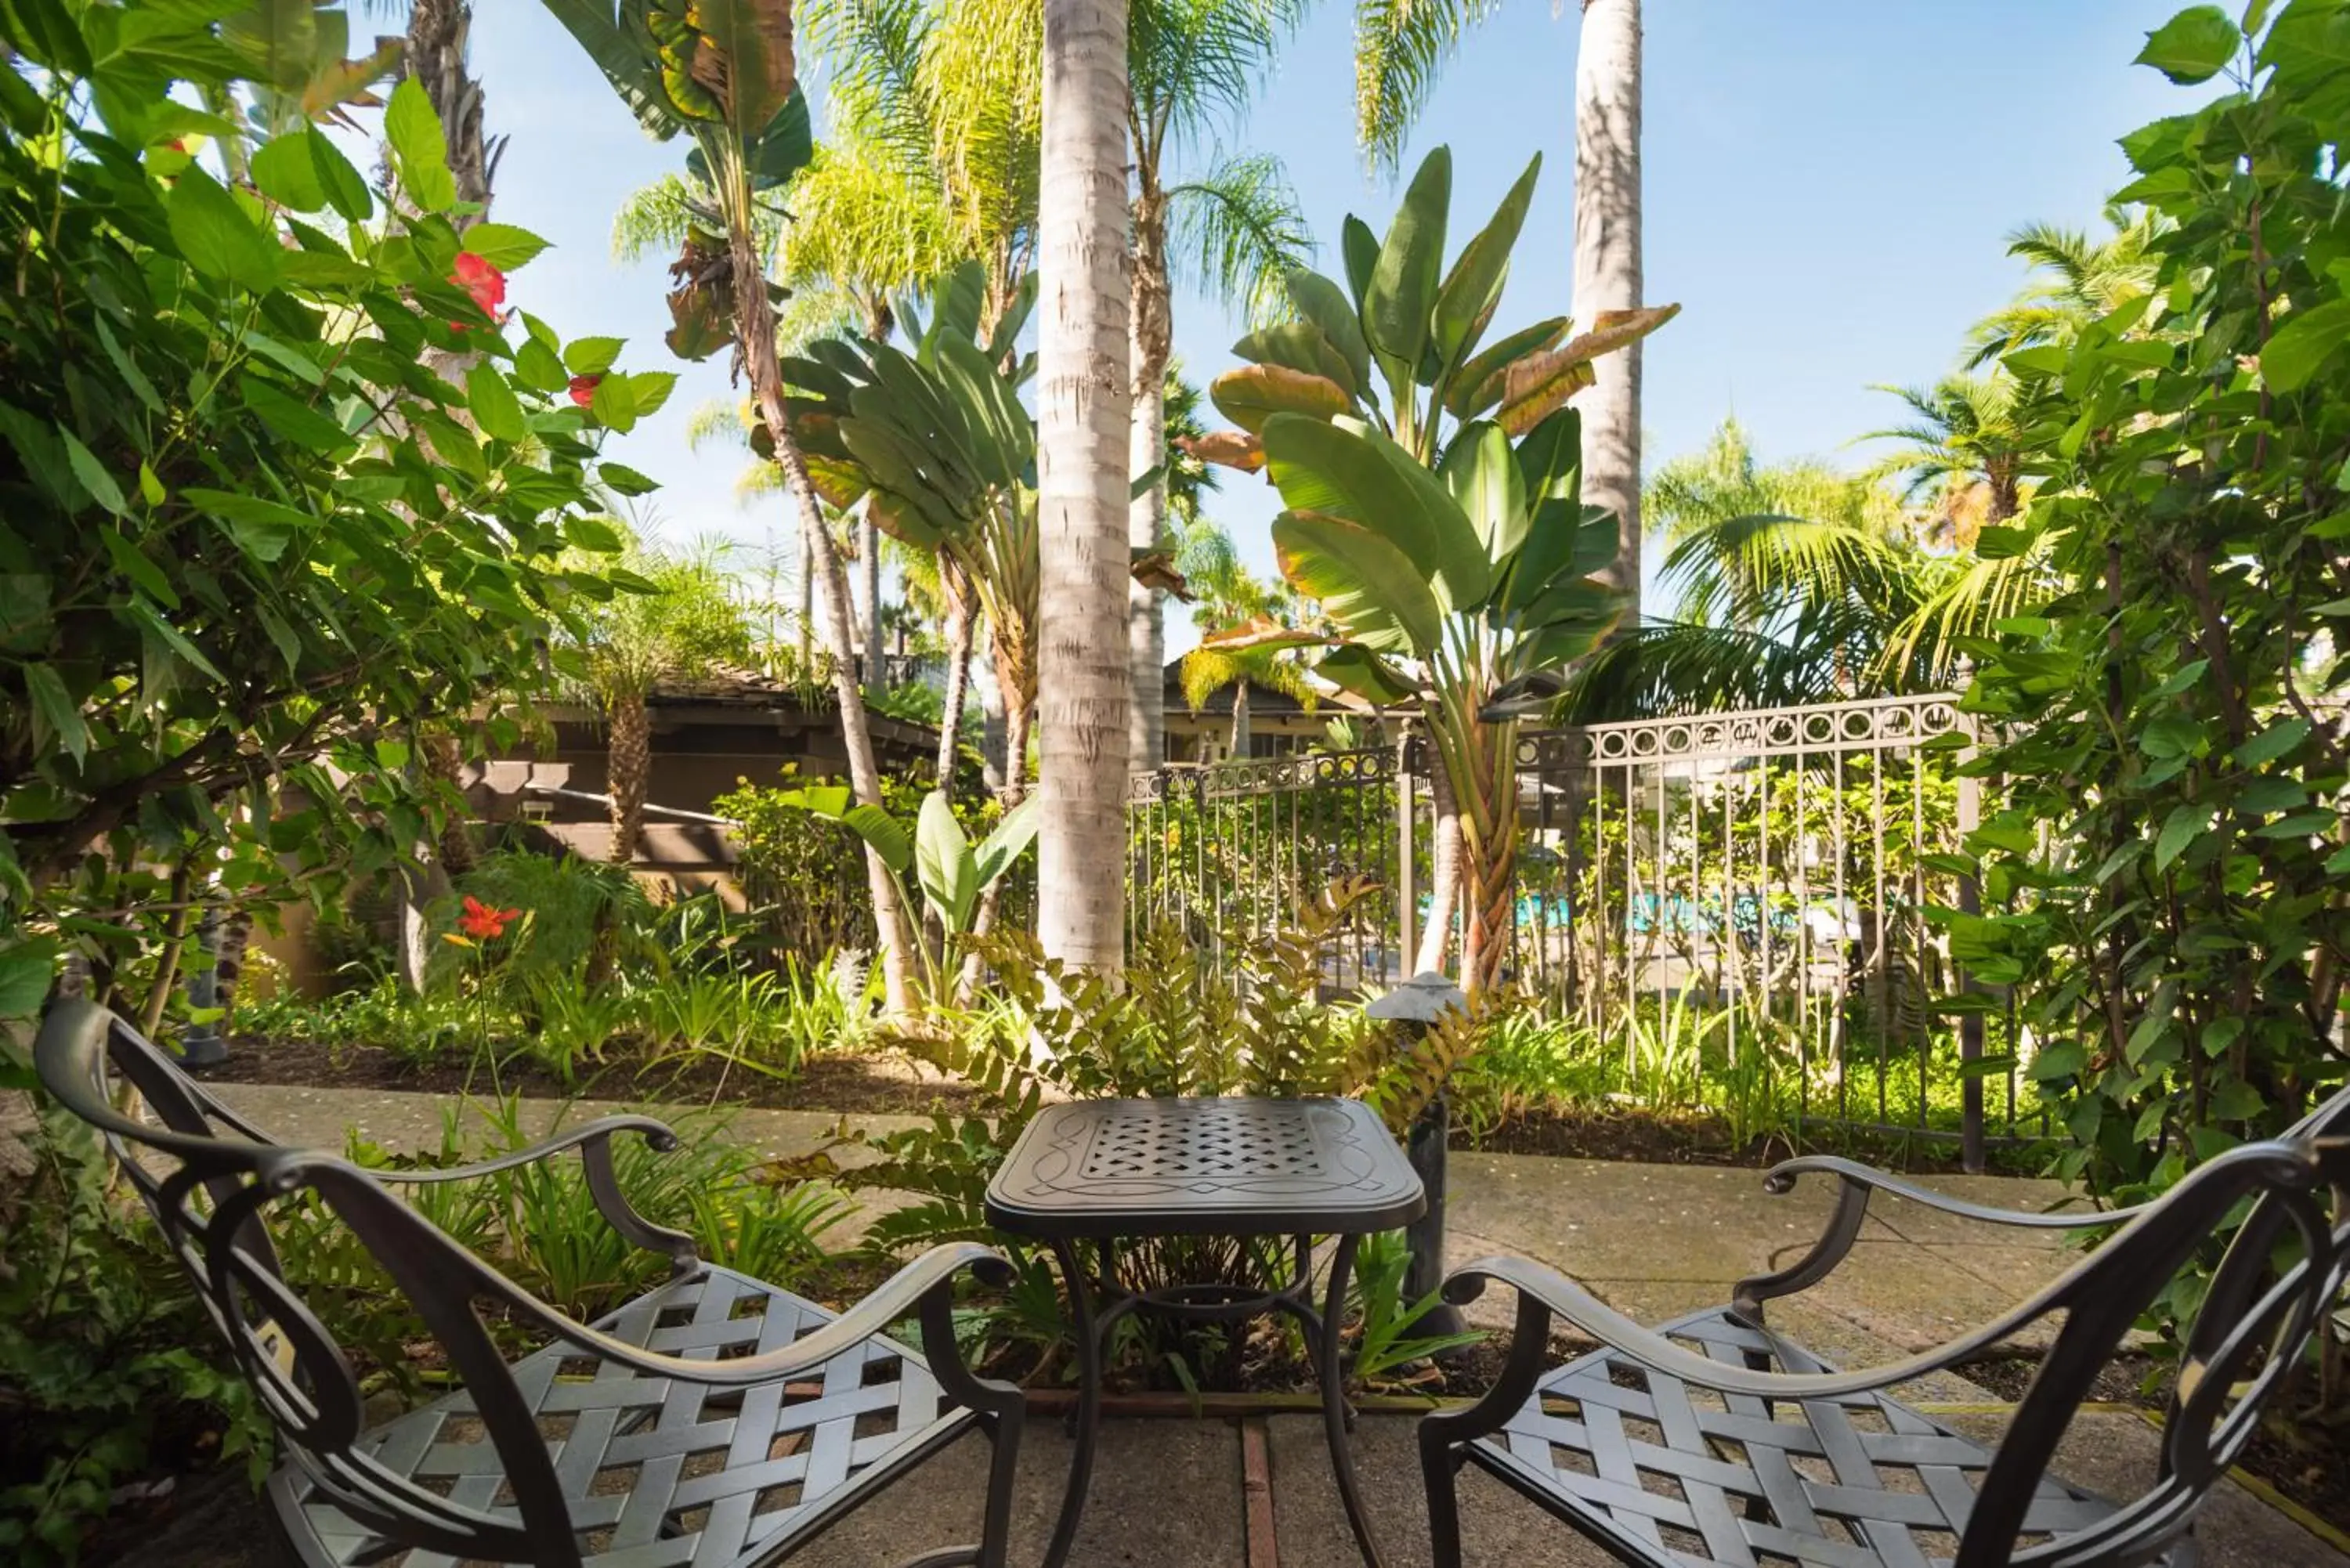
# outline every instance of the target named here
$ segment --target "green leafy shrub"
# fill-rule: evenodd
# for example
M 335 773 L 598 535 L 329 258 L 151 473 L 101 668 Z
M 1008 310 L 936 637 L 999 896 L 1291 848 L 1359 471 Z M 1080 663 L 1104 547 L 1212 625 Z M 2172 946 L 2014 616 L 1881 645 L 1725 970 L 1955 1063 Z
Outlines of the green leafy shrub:
M 538 681 L 547 646 L 614 584 L 580 562 L 618 544 L 593 487 L 638 493 L 650 483 L 598 456 L 604 420 L 568 397 L 571 375 L 598 374 L 639 413 L 658 403 L 671 378 L 616 370 L 618 339 L 565 342 L 534 317 L 514 342 L 493 310 L 544 242 L 509 224 L 460 224 L 438 121 L 420 85 L 401 82 L 385 119 L 397 216 L 308 116 L 338 114 L 389 61 L 356 72 L 251 26 L 222 29 L 219 8 L 144 0 L 92 7 L 39 0 L 0 67 L 0 231 L 25 238 L 0 304 L 0 1012 L 29 1012 L 63 947 L 78 947 L 106 984 L 171 943 L 170 919 L 123 918 L 195 874 L 226 897 L 256 904 L 328 896 L 340 879 L 389 867 L 433 833 L 450 801 L 411 761 L 415 728 Z
M 52 1106 L 42 1106 L 36 1116 L 11 1125 L 11 1137 L 35 1166 L 30 1179 L 0 1184 L 0 1557 L 27 1565 L 75 1561 L 88 1528 L 109 1511 L 115 1488 L 161 1463 L 187 1464 L 201 1453 L 246 1460 L 255 1485 L 265 1472 L 268 1449 L 246 1386 L 208 1355 L 211 1326 L 141 1208 L 109 1189 L 110 1159 L 91 1130 Z M 15 1054 L 0 1050 L 0 1113 L 20 1090 L 31 1095 L 31 1074 Z
M 1980 766 L 2005 779 L 2008 803 L 1974 836 L 1990 915 L 1956 920 L 1952 950 L 1981 981 L 2013 986 L 2041 1044 L 2027 1071 L 2057 1096 L 2074 1143 L 2056 1168 L 2117 1203 L 2149 1196 L 2224 1147 L 2281 1129 L 2344 1075 L 2339 1003 L 2350 938 L 2350 859 L 2338 807 L 2350 770 L 2339 657 L 2350 564 L 2350 283 L 2339 172 L 2350 135 L 2350 91 L 2338 63 L 2348 12 L 2335 0 L 2251 6 L 2249 35 L 2214 5 L 2195 6 L 2153 35 L 2142 59 L 2184 85 L 2226 77 L 2225 88 L 2121 139 L 2137 175 L 2116 199 L 2145 203 L 2162 219 L 2145 244 L 2151 280 L 2064 342 L 2009 353 L 2038 493 L 2010 527 L 1984 530 L 1981 554 L 2044 552 L 2061 583 L 2054 600 L 1969 648 L 1979 671 L 1966 700 L 2008 737 Z M 2203 1276 L 2177 1281 L 2156 1317 L 2168 1333 L 2200 1302 Z

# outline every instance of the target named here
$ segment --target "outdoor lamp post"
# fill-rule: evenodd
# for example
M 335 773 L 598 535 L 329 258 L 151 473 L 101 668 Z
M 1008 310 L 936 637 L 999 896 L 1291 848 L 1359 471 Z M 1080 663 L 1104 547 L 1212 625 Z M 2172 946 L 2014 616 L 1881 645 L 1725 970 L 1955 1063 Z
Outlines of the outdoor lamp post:
M 1447 1146 L 1449 1128 L 1449 1087 L 1441 1085 L 1409 1129 L 1406 1145 L 1407 1158 L 1422 1181 L 1429 1200 L 1424 1214 L 1406 1229 L 1410 1261 L 1404 1285 L 1406 1302 L 1417 1302 L 1440 1288 L 1444 1272 Z M 1465 1007 L 1466 992 L 1440 973 L 1423 971 L 1367 1004 L 1366 1016 L 1394 1026 L 1406 1041 L 1418 1040 L 1448 1013 Z M 1440 1301 L 1419 1326 L 1430 1337 L 1464 1332 L 1466 1324 L 1457 1307 Z

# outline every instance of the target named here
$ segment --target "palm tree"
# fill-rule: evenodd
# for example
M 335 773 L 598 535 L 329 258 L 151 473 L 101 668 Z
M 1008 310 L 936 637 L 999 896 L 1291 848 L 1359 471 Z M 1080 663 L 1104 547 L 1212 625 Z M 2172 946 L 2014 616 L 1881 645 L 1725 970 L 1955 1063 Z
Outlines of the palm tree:
M 776 192 L 806 162 L 811 151 L 806 103 L 797 88 L 790 0 L 740 0 L 696 8 L 656 36 L 641 9 L 627 0 L 543 0 L 588 53 L 647 130 L 664 140 L 683 131 L 694 143 L 687 167 L 710 195 L 709 223 L 691 232 L 672 274 L 680 281 L 670 300 L 684 350 L 714 351 L 715 322 L 725 321 L 811 546 L 852 788 L 859 803 L 880 807 L 880 786 L 862 693 L 855 674 L 847 578 L 784 406 L 775 316 L 761 235 Z M 889 866 L 868 846 L 868 872 L 891 1009 L 900 1012 L 910 997 L 910 939 Z
M 1985 635 L 1995 621 L 2027 611 L 2052 589 L 2043 554 L 1985 560 L 1947 541 L 1933 514 L 1909 512 L 1881 479 L 1845 474 L 1814 461 L 1763 465 L 1736 421 L 1727 421 L 1702 452 L 1669 462 L 1651 478 L 1646 500 L 1669 550 L 1659 574 L 1678 605 L 1673 617 L 1654 618 L 1597 656 L 1557 716 L 1573 722 L 1812 703 L 1887 693 L 1944 691 L 1960 674 L 1960 639 Z
M 1123 963 L 1126 782 L 1133 679 L 1121 627 L 1128 576 L 1129 340 L 1130 275 L 1128 239 L 1127 113 L 1129 104 L 1125 0 L 1044 0 L 1044 117 L 1038 227 L 1042 291 L 1039 339 L 1038 437 L 1043 614 L 1041 773 L 1045 805 L 1038 872 L 1038 935 L 1045 952 L 1096 972 L 1115 973 Z
M 2099 239 L 2081 231 L 2043 223 L 2029 224 L 2009 235 L 2009 253 L 2031 262 L 2035 275 L 2013 301 L 1985 317 L 1971 330 L 1966 369 L 1978 370 L 2021 348 L 2068 345 L 2085 323 L 2104 317 L 2134 298 L 2148 295 L 2156 285 L 2156 266 L 2147 246 L 2170 223 L 2151 208 L 2109 202 L 2104 215 L 2112 232 Z
M 2002 370 L 1986 374 L 1957 373 L 1929 388 L 1880 386 L 1876 389 L 1899 398 L 1915 418 L 1902 424 L 1866 433 L 1858 441 L 1891 441 L 1903 443 L 1873 469 L 1875 474 L 1899 480 L 1905 499 L 1929 507 L 1941 542 L 1970 549 L 1982 527 L 2002 525 L 2020 510 L 2025 495 L 2030 440 L 2018 414 L 2015 381 Z
M 1303 607 L 1286 585 L 1266 582 L 1247 570 L 1230 535 L 1215 523 L 1201 518 L 1184 528 L 1174 562 L 1194 598 L 1193 621 L 1203 634 L 1243 625 L 1286 628 L 1301 627 Z M 1253 685 L 1289 695 L 1311 710 L 1321 695 L 1296 649 L 1278 646 L 1223 646 L 1205 641 L 1184 655 L 1179 670 L 1184 700 L 1196 714 L 1216 691 L 1231 687 L 1233 698 L 1227 752 L 1236 760 L 1250 755 L 1250 691 Z
M 1641 138 L 1641 0 L 1582 0 L 1575 99 L 1574 307 L 1596 328 L 1642 305 L 1640 141 Z M 1399 161 L 1408 135 L 1446 62 L 1468 30 L 1498 10 L 1500 0 L 1356 0 L 1356 46 L 1357 137 L 1377 168 L 1392 171 Z M 1598 379 L 1585 406 L 1586 500 L 1616 513 L 1623 524 L 1623 548 L 1605 576 L 1628 599 L 1622 634 L 1638 626 L 1640 611 L 1640 346 L 1635 341 L 1596 369 Z
M 612 839 L 608 858 L 617 865 L 630 865 L 640 845 L 650 763 L 648 698 L 663 682 L 704 679 L 724 665 L 743 663 L 752 656 L 752 633 L 714 551 L 705 548 L 692 556 L 676 557 L 638 549 L 624 557 L 623 566 L 652 585 L 650 592 L 619 594 L 592 615 L 566 686 L 570 699 L 602 714 L 608 736 L 608 787 Z
M 1184 272 L 1206 291 L 1244 303 L 1257 325 L 1269 324 L 1282 310 L 1280 275 L 1312 260 L 1312 243 L 1277 160 L 1259 155 L 1219 159 L 1192 178 L 1170 179 L 1170 163 L 1236 127 L 1252 92 L 1270 71 L 1276 49 L 1304 12 L 1299 0 L 1133 0 L 1128 18 L 1129 131 L 1134 163 L 1130 464 L 1137 482 L 1157 471 L 1161 474 L 1134 497 L 1129 509 L 1129 547 L 1146 554 L 1167 545 L 1164 382 L 1172 350 L 1171 287 L 1174 273 Z M 1163 757 L 1164 593 L 1136 581 L 1128 587 L 1128 641 L 1133 683 L 1130 770 L 1155 769 Z
M 1035 260 L 1041 148 L 1043 16 L 1035 0 L 1004 0 L 957 5 L 942 0 L 809 0 L 799 15 L 812 48 L 827 65 L 831 133 L 843 156 L 889 189 L 890 226 L 908 245 L 893 254 L 891 293 L 934 275 L 960 259 L 977 259 L 985 264 L 988 291 L 981 320 L 989 330 L 1017 294 Z M 922 191 L 931 197 L 919 228 L 900 202 Z M 898 267 L 920 244 L 941 247 L 909 266 Z M 827 245 L 808 252 L 813 263 Z

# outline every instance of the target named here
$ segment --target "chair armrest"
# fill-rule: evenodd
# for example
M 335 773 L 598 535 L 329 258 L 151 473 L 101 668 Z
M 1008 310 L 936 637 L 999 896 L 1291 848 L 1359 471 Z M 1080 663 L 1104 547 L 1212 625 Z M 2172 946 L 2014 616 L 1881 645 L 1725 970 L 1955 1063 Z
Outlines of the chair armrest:
M 1491 1281 L 1505 1283 L 1518 1293 L 1518 1339 L 1523 1341 L 1531 1329 L 1535 1345 L 1545 1346 L 1554 1314 L 1600 1343 L 1659 1373 L 1721 1392 L 1784 1399 L 1829 1398 L 1872 1392 L 1937 1371 L 2012 1334 L 2018 1327 L 2053 1308 L 2046 1292 L 1962 1337 L 1923 1354 L 1861 1371 L 1804 1374 L 1762 1372 L 1696 1353 L 1633 1322 L 1559 1272 L 1526 1260 L 1497 1257 L 1478 1260 L 1449 1274 L 1442 1288 L 1447 1300 L 1461 1306 L 1477 1298 Z
M 2063 1212 L 2006 1210 L 1971 1203 L 1856 1161 L 1831 1156 L 1804 1156 L 1783 1161 L 1764 1174 L 1765 1190 L 1777 1196 L 1793 1190 L 1801 1176 L 1814 1172 L 1836 1175 L 1848 1186 L 1885 1191 L 1908 1201 L 1969 1220 L 2024 1228 L 2070 1230 L 2125 1223 L 2141 1211 L 2145 1205 L 2110 1210 Z
M 634 1208 L 619 1187 L 612 1160 L 610 1139 L 619 1133 L 638 1133 L 655 1151 L 666 1153 L 676 1149 L 680 1141 L 672 1129 L 655 1118 L 633 1115 L 606 1116 L 557 1133 L 532 1146 L 480 1162 L 442 1168 L 374 1169 L 369 1173 L 385 1185 L 434 1184 L 473 1179 L 529 1165 L 567 1149 L 577 1147 L 592 1198 L 600 1214 L 617 1233 L 636 1246 L 669 1257 L 673 1276 L 683 1275 L 699 1262 L 694 1240 L 688 1234 L 653 1223 Z
M 496 1273 L 484 1271 L 488 1292 L 562 1340 L 649 1376 L 674 1377 L 702 1386 L 733 1386 L 764 1383 L 816 1367 L 911 1316 L 944 1324 L 956 1274 L 967 1269 L 997 1289 L 1009 1284 L 1013 1271 L 1003 1253 L 973 1242 L 942 1244 L 917 1257 L 827 1325 L 765 1355 L 721 1360 L 671 1356 L 619 1340 L 575 1320 L 527 1294 Z M 969 1379 L 957 1358 L 953 1366 L 932 1368 L 960 1398 Z M 952 1353 L 951 1334 L 941 1347 L 933 1333 L 923 1335 L 933 1363 L 942 1348 Z
M 1793 1191 L 1803 1175 L 1816 1173 L 1840 1178 L 1837 1207 L 1825 1231 L 1811 1251 L 1788 1268 L 1741 1281 L 1733 1291 L 1732 1309 L 1743 1320 L 1760 1325 L 1765 1302 L 1801 1292 L 1820 1282 L 1844 1262 L 1859 1233 L 1872 1193 L 1881 1190 L 1940 1212 L 1986 1223 L 2032 1229 L 2070 1231 L 2123 1225 L 2137 1216 L 2146 1206 L 2099 1211 L 2055 1213 L 2004 1210 L 1970 1203 L 1855 1161 L 1830 1156 L 1804 1156 L 1779 1163 L 1764 1175 L 1765 1190 L 1776 1196 Z
M 602 1117 L 555 1134 L 539 1142 L 484 1161 L 442 1168 L 370 1168 L 371 1174 L 387 1184 L 425 1184 L 471 1179 L 531 1164 L 569 1148 L 605 1140 L 622 1131 L 639 1132 L 655 1150 L 667 1153 L 678 1147 L 678 1136 L 665 1124 L 652 1117 L 630 1115 L 619 1115 Z

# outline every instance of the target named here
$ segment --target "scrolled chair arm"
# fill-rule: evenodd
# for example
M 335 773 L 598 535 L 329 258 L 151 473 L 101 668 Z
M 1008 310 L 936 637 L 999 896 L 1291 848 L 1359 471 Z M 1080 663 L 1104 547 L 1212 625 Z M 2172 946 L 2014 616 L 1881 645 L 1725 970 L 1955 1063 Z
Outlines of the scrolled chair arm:
M 678 1135 L 668 1125 L 651 1116 L 616 1114 L 560 1131 L 536 1144 L 482 1161 L 454 1167 L 378 1168 L 370 1171 L 380 1182 L 401 1185 L 435 1184 L 473 1179 L 534 1164 L 563 1151 L 578 1148 L 592 1199 L 606 1222 L 629 1243 L 669 1258 L 673 1276 L 682 1276 L 700 1262 L 692 1236 L 652 1222 L 633 1206 L 619 1183 L 611 1151 L 611 1138 L 622 1133 L 635 1133 L 658 1153 L 673 1152 L 680 1145 Z
M 638 1132 L 656 1152 L 669 1153 L 679 1147 L 679 1136 L 664 1122 L 641 1115 L 616 1115 L 601 1117 L 554 1134 L 535 1144 L 481 1161 L 448 1167 L 369 1168 L 378 1179 L 390 1184 L 424 1184 L 472 1179 L 538 1162 L 556 1153 L 592 1143 L 606 1142 L 619 1132 Z
M 1883 1191 L 1938 1211 L 1984 1223 L 2030 1229 L 2068 1231 L 2110 1227 L 2129 1223 L 2149 1206 L 2144 1204 L 2122 1209 L 2066 1213 L 2007 1210 L 1971 1203 L 1855 1161 L 1833 1156 L 1804 1156 L 1780 1162 L 1764 1174 L 1764 1190 L 1777 1197 L 1791 1193 L 1807 1173 L 1838 1178 L 1837 1205 L 1825 1229 L 1810 1251 L 1787 1268 L 1742 1280 L 1733 1289 L 1732 1310 L 1741 1320 L 1761 1327 L 1765 1302 L 1800 1293 L 1821 1282 L 1845 1261 L 1860 1232 L 1873 1192 Z
M 411 1293 L 452 1307 L 483 1301 L 501 1304 L 518 1322 L 646 1376 L 675 1377 L 711 1386 L 747 1386 L 791 1376 L 832 1359 L 909 1317 L 920 1317 L 931 1355 L 953 1348 L 952 1332 L 938 1333 L 948 1325 L 955 1276 L 966 1270 L 994 1288 L 1003 1288 L 1013 1278 L 1010 1262 L 995 1250 L 970 1242 L 942 1244 L 912 1260 L 831 1324 L 764 1355 L 714 1361 L 664 1355 L 608 1334 L 542 1301 L 420 1220 L 380 1183 L 378 1173 L 329 1156 L 288 1152 L 263 1178 L 279 1191 L 311 1185 Z M 939 1371 L 951 1391 L 962 1397 L 970 1377 L 958 1362 Z M 598 1140 L 581 1145 L 590 1159 L 602 1148 L 608 1174 L 608 1145 Z
M 490 1293 L 560 1339 L 649 1376 L 670 1376 L 706 1386 L 733 1386 L 763 1383 L 812 1369 L 880 1334 L 909 1316 L 927 1320 L 939 1310 L 951 1305 L 954 1276 L 966 1270 L 993 1288 L 1004 1288 L 1013 1277 L 1010 1265 L 1002 1253 L 974 1242 L 942 1244 L 917 1257 L 825 1327 L 764 1355 L 716 1361 L 671 1356 L 627 1344 L 581 1324 L 493 1274 L 503 1288 Z M 924 1339 L 935 1360 L 939 1347 L 927 1333 Z

